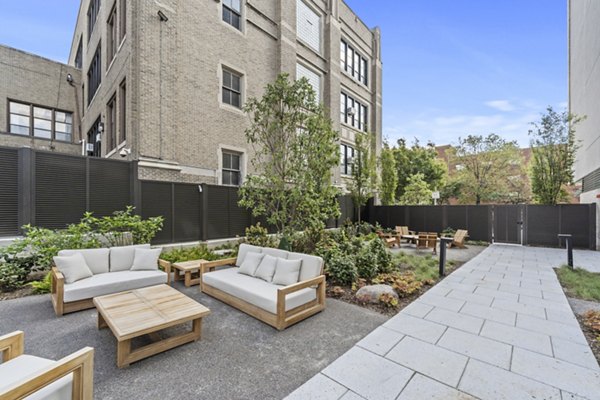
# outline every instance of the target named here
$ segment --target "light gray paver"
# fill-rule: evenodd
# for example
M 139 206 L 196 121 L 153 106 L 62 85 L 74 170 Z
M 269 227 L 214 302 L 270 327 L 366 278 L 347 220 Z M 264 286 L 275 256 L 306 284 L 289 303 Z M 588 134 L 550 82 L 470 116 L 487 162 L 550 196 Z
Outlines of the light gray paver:
M 431 399 L 466 399 L 503 400 L 530 399 L 565 400 L 600 399 L 600 369 L 586 341 L 552 268 L 564 262 L 564 250 L 492 245 L 366 337 L 321 373 L 332 379 L 322 381 L 325 391 L 349 400 L 364 398 Z M 305 398 L 318 399 L 323 388 L 315 384 L 320 378 L 315 377 L 306 383 L 316 392 L 303 391 Z M 600 253 L 592 255 L 588 256 L 600 262 Z
M 512 371 L 539 381 L 544 381 L 551 382 L 553 386 L 557 387 L 568 392 L 593 399 L 600 397 L 600 371 L 595 371 L 585 368 L 557 359 L 539 354 L 524 349 L 514 348 L 511 369 Z
M 430 400 L 446 400 L 450 399 L 455 400 L 475 400 L 475 398 L 427 377 L 420 374 L 415 374 L 406 387 L 399 396 L 397 400 L 421 400 L 425 399 Z
M 392 349 L 385 357 L 418 372 L 454 387 L 457 385 L 461 376 L 467 361 L 467 357 L 419 340 L 407 337 Z
M 322 373 L 356 393 L 367 399 L 380 400 L 395 399 L 412 376 L 414 372 L 398 364 L 358 347 L 354 347 L 323 370 Z
M 308 398 L 315 400 L 338 400 L 348 389 L 342 385 L 336 382 L 320 373 L 319 373 L 293 392 L 286 398 L 289 400 L 304 400 Z

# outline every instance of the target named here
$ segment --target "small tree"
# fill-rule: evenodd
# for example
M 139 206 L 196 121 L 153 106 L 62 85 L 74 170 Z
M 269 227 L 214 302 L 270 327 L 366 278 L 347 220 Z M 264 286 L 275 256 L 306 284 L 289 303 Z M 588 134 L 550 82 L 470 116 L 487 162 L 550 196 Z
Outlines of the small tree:
M 556 112 L 549 106 L 538 123 L 533 122 L 534 129 L 529 131 L 533 156 L 530 174 L 531 178 L 531 188 L 537 203 L 553 205 L 565 199 L 567 195 L 564 186 L 572 182 L 573 176 L 573 167 L 577 146 L 575 138 L 575 126 L 585 118 L 573 115 L 565 111 L 560 113 Z
M 423 147 L 417 139 L 409 148 L 404 139 L 399 139 L 397 147 L 393 148 L 398 179 L 396 194 L 396 199 L 400 199 L 409 183 L 409 179 L 416 174 L 421 173 L 425 182 L 431 190 L 442 187 L 447 174 L 447 170 L 443 162 L 438 159 L 438 155 L 434 144 L 430 142 Z
M 405 188 L 404 193 L 401 197 L 399 203 L 405 205 L 427 205 L 431 204 L 432 197 L 432 193 L 422 173 L 417 173 L 408 178 L 408 182 Z
M 291 82 L 287 74 L 280 74 L 274 82 L 266 86 L 262 99 L 250 98 L 244 108 L 250 116 L 251 126 L 245 131 L 248 142 L 252 144 L 255 154 L 251 161 L 255 174 L 248 177 L 241 188 L 239 204 L 243 207 L 250 209 L 255 217 L 266 217 L 267 222 L 273 225 L 286 239 L 294 230 L 323 229 L 327 219 L 337 217 L 340 212 L 337 200 L 338 190 L 332 185 L 331 172 L 339 161 L 338 134 L 332 128 L 331 121 L 325 114 L 323 107 L 316 102 L 314 89 L 305 78 Z
M 370 134 L 357 133 L 355 137 L 355 155 L 352 161 L 351 181 L 348 187 L 358 214 L 358 221 L 361 222 L 361 207 L 365 205 L 369 198 L 372 197 L 377 186 L 376 156 L 373 150 L 373 142 L 374 136 Z
M 393 205 L 396 201 L 396 191 L 398 183 L 398 173 L 396 165 L 396 162 L 392 148 L 391 150 L 386 142 L 382 150 L 380 161 L 381 178 L 380 187 L 380 194 L 382 205 Z

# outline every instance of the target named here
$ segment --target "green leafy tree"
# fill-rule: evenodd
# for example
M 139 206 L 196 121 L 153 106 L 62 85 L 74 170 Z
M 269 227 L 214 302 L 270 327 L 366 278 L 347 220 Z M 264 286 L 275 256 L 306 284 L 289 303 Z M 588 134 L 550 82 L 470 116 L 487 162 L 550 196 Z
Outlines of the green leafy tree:
M 331 120 L 326 116 L 323 107 L 317 103 L 314 90 L 305 78 L 290 82 L 288 74 L 280 74 L 274 82 L 266 86 L 263 97 L 259 99 L 251 97 L 244 108 L 249 115 L 251 124 L 245 133 L 248 141 L 254 147 L 254 156 L 251 161 L 255 174 L 248 177 L 241 188 L 239 204 L 243 207 L 250 209 L 255 217 L 264 216 L 269 224 L 273 225 L 285 237 L 291 237 L 293 230 L 301 230 L 323 228 L 327 219 L 337 217 L 340 213 L 337 199 L 338 191 L 331 183 L 331 170 L 339 163 L 338 134 L 332 128 Z
M 534 129 L 530 130 L 532 152 L 533 156 L 530 173 L 532 190 L 536 203 L 554 205 L 561 201 L 566 200 L 567 196 L 565 186 L 573 181 L 573 167 L 577 145 L 575 138 L 575 126 L 585 118 L 565 112 L 556 112 L 549 106 L 538 122 L 533 122 Z
M 514 166 L 518 166 L 521 162 L 521 156 L 516 142 L 506 140 L 493 133 L 486 136 L 478 135 L 470 135 L 465 138 L 459 138 L 458 146 L 451 148 L 449 152 L 453 162 L 457 167 L 457 174 L 452 178 L 460 181 L 461 189 L 459 200 L 464 203 L 473 202 L 480 205 L 482 201 L 496 201 L 507 196 L 508 191 L 506 184 L 509 177 L 515 175 Z
M 431 204 L 432 198 L 432 192 L 422 173 L 418 173 L 408 178 L 408 183 L 405 188 L 403 195 L 399 199 L 400 204 L 407 205 L 427 205 Z
M 433 143 L 429 143 L 423 147 L 417 139 L 412 146 L 408 147 L 404 139 L 399 139 L 397 147 L 393 149 L 398 179 L 396 191 L 396 198 L 400 199 L 404 193 L 411 177 L 419 173 L 423 175 L 423 179 L 431 190 L 436 190 L 442 187 L 445 181 L 447 175 L 447 171 L 446 167 L 442 161 L 438 159 L 437 152 Z
M 398 171 L 396 165 L 393 148 L 392 150 L 387 143 L 385 143 L 381 153 L 380 162 L 381 177 L 380 186 L 380 197 L 383 205 L 392 205 L 396 203 L 396 191 L 398 184 Z
M 358 133 L 355 137 L 355 155 L 352 164 L 351 179 L 348 186 L 354 204 L 357 209 L 358 221 L 361 222 L 361 207 L 365 205 L 369 198 L 373 197 L 375 191 L 377 186 L 377 179 L 376 156 L 373 149 L 374 135 Z

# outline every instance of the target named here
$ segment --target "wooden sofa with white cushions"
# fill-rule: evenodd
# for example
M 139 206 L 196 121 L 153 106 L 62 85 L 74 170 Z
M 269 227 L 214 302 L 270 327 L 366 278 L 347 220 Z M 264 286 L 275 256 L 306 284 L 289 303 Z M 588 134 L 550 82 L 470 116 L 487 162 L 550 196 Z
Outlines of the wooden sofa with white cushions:
M 61 250 L 54 259 L 54 266 L 51 273 L 52 278 L 51 295 L 55 313 L 59 316 L 68 313 L 94 307 L 93 302 L 94 297 L 161 284 L 170 283 L 170 264 L 159 260 L 161 248 L 151 249 L 149 244 L 93 249 Z M 159 264 L 163 267 L 164 271 L 159 269 Z
M 93 399 L 93 363 L 94 349 L 90 347 L 84 348 L 57 361 L 30 355 L 24 354 L 24 334 L 20 330 L 0 337 L 0 352 L 2 360 L 0 364 L 0 399 L 19 399 L 26 398 L 30 400 L 64 400 L 68 399 L 89 400 Z
M 280 330 L 284 329 L 323 310 L 325 306 L 325 289 L 324 262 L 320 257 L 270 248 L 264 248 L 242 243 L 237 257 L 205 263 L 201 266 L 201 291 L 222 301 Z M 229 265 L 229 268 L 215 268 Z

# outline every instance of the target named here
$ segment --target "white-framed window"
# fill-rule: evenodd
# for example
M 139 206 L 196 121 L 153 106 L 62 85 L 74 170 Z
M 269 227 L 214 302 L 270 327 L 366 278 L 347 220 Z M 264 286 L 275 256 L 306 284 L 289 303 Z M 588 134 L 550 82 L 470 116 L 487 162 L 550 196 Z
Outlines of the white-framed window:
M 13 101 L 9 101 L 9 111 L 8 132 L 19 135 L 28 136 L 45 139 L 68 142 L 72 142 L 72 128 L 73 124 L 72 113 L 41 106 L 17 102 Z
M 316 94 L 315 98 L 317 103 L 320 103 L 321 87 L 321 77 L 319 74 L 299 63 L 297 63 L 296 71 L 296 75 L 297 79 L 305 78 L 308 80 Z
M 241 7 L 241 0 L 222 0 L 222 17 L 223 21 L 229 24 L 239 30 L 241 30 L 241 20 L 242 16 Z
M 361 131 L 368 131 L 368 107 L 352 97 L 342 92 L 340 99 L 340 121 Z
M 241 87 L 242 81 L 242 75 L 225 68 L 222 68 L 222 102 L 237 108 L 241 109 L 242 105 L 242 91 Z
M 356 154 L 356 150 L 352 146 L 342 143 L 340 146 L 340 171 L 342 175 L 351 175 L 352 171 L 354 158 Z
M 368 60 L 363 56 L 344 40 L 341 40 L 340 47 L 340 65 L 341 69 L 366 86 L 368 86 Z
M 241 186 L 241 159 L 242 155 L 239 153 L 227 150 L 222 150 L 222 184 L 229 186 Z
M 297 0 L 297 37 L 304 42 L 318 53 L 321 53 L 321 16 L 301 0 Z

